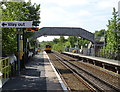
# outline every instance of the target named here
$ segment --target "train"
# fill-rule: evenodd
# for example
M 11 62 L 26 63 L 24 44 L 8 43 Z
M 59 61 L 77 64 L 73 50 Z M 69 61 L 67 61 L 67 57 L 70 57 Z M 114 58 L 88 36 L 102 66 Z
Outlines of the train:
M 44 51 L 46 51 L 46 53 L 51 53 L 51 48 L 52 50 L 51 45 L 46 45 Z

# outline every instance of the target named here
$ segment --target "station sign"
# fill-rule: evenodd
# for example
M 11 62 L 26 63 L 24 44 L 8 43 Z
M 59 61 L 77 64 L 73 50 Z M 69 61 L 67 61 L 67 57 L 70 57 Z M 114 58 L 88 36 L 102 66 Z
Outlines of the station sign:
M 32 27 L 30 28 L 26 28 L 26 32 L 38 32 L 39 30 L 39 28 L 37 27 Z
M 27 28 L 32 27 L 32 25 L 33 21 L 0 21 L 0 27 L 5 28 Z

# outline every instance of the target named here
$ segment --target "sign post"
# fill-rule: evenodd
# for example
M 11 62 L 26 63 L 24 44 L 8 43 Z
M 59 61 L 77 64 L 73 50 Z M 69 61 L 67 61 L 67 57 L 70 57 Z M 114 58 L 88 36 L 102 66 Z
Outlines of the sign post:
M 17 34 L 18 32 L 17 36 L 17 40 L 18 44 L 17 42 L 18 46 L 18 72 L 20 75 L 20 40 L 21 36 L 20 38 L 21 34 L 20 36 L 21 30 L 21 28 L 17 28 Z
M 21 55 L 21 47 L 19 46 L 21 46 L 20 42 L 21 36 L 22 38 L 21 32 L 22 34 L 22 28 L 27 28 L 32 27 L 32 25 L 33 21 L 1 21 L 0 23 L 0 27 L 5 28 L 17 28 L 17 35 L 18 49 L 18 72 L 20 75 L 20 61 L 21 57 L 20 59 Z

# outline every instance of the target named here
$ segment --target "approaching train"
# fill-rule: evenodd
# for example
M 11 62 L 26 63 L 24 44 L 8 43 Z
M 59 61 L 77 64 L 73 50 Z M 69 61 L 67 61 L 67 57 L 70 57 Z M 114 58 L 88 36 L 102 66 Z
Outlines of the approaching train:
M 46 45 L 44 50 L 48 53 L 51 53 L 51 45 Z

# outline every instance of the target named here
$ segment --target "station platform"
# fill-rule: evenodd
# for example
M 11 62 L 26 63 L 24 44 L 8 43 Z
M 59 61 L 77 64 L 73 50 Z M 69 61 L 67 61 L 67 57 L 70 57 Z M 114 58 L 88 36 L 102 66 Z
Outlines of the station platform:
M 94 65 L 102 67 L 102 69 L 104 69 L 112 71 L 112 73 L 119 74 L 120 74 L 120 61 L 116 60 L 108 59 L 99 57 L 91 56 L 86 56 L 82 54 L 69 52 L 62 52 L 65 54 L 70 56 L 75 57 L 80 59 L 84 62 L 90 63 Z
M 67 91 L 67 89 L 62 81 L 60 77 L 56 71 L 54 67 L 50 61 L 49 58 L 45 52 L 43 52 L 39 53 L 40 54 L 34 56 L 30 62 L 26 65 L 26 69 L 20 72 L 22 73 L 18 76 L 10 78 L 3 86 L 2 88 L 2 92 L 42 92 L 46 91 L 45 92 L 53 91 L 57 92 L 55 91 L 62 92 Z
M 78 56 L 84 58 L 92 59 L 98 61 L 105 63 L 111 64 L 116 66 L 120 66 L 120 61 L 116 60 L 108 59 L 99 57 L 91 56 L 87 56 L 77 53 L 67 52 L 63 52 L 63 53 L 71 55 Z

